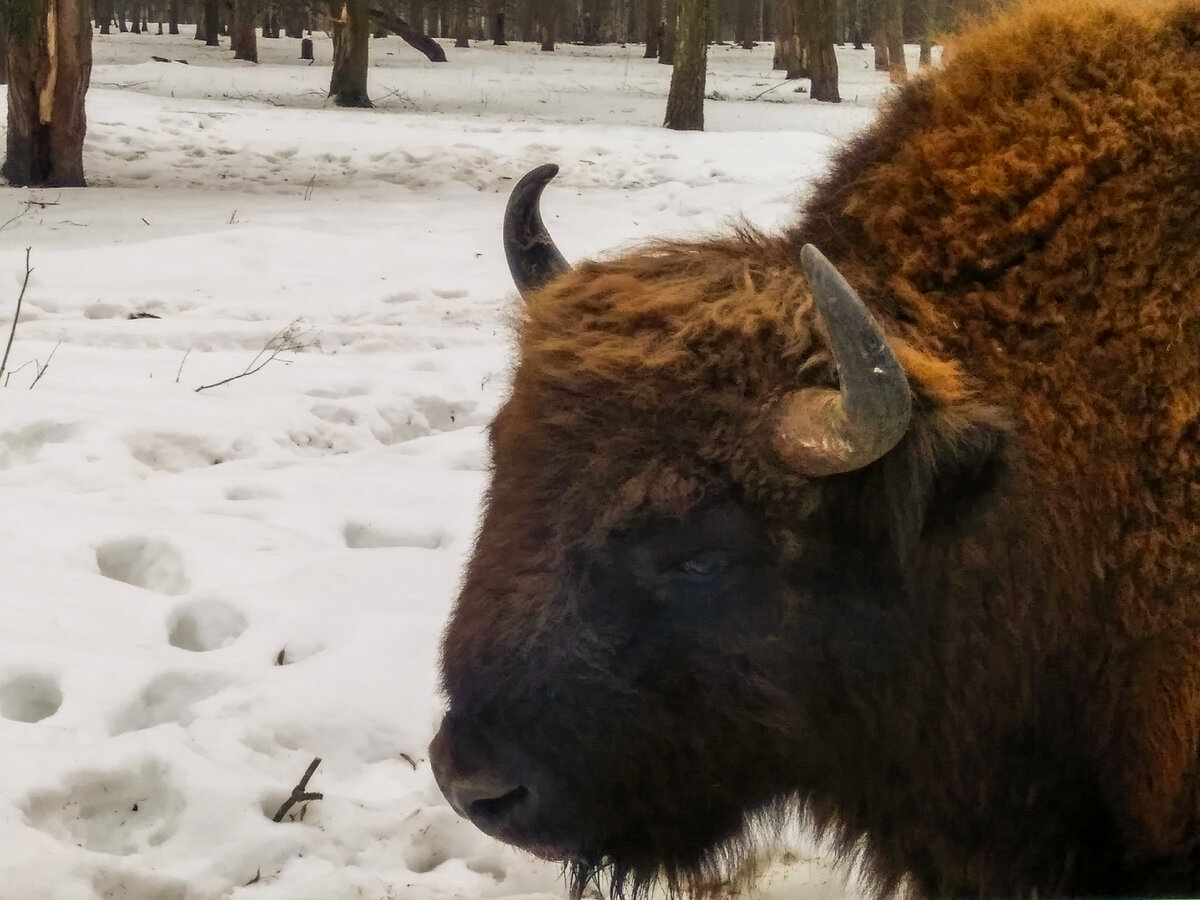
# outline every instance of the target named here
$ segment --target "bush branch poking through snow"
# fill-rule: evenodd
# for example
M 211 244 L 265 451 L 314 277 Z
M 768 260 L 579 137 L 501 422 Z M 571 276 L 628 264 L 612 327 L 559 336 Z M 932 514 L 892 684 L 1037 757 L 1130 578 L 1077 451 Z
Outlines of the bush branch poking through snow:
M 287 798 L 273 817 L 273 821 L 277 823 L 281 822 L 291 807 L 297 803 L 323 799 L 323 793 L 315 792 L 308 792 L 306 788 L 309 781 L 322 761 L 320 757 L 316 757 L 309 765 L 306 771 L 298 783 L 293 789 L 291 795 Z
M 312 331 L 312 327 L 303 327 L 303 320 L 298 318 L 291 322 L 269 339 L 243 372 L 213 383 L 199 386 L 193 390 L 197 392 L 220 386 L 244 377 L 255 374 L 271 362 L 276 360 L 287 363 L 291 360 L 279 359 L 281 354 L 299 351 L 305 348 L 309 342 L 305 340 Z
M 0 377 L 4 374 L 14 339 L 23 300 L 32 270 L 29 263 L 31 248 L 27 246 L 26 251 L 24 280 L 18 297 L 8 338 L 3 357 L 0 361 Z

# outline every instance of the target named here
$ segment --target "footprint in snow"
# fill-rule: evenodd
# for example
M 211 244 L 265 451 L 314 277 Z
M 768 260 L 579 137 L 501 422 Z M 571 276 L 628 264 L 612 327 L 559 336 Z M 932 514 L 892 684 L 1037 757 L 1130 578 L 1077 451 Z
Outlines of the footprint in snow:
M 96 560 L 100 573 L 108 578 L 142 588 L 170 595 L 182 594 L 189 588 L 182 557 L 176 549 L 163 541 L 147 538 L 130 538 L 107 542 L 96 548 Z
M 63 697 L 57 678 L 49 674 L 37 672 L 28 672 L 7 677 L 0 685 L 0 716 L 13 721 L 28 723 L 35 723 L 52 716 L 60 708 Z
M 410 528 L 402 525 L 359 521 L 347 523 L 342 531 L 347 549 L 370 549 L 407 547 L 434 550 L 443 547 L 448 541 L 444 532 L 437 530 Z
M 123 709 L 114 716 L 111 722 L 111 733 L 116 735 L 143 730 L 164 724 L 188 725 L 197 717 L 193 707 L 217 693 L 228 684 L 227 679 L 214 673 L 166 672 L 153 680 Z
M 137 767 L 115 771 L 83 771 L 67 776 L 60 787 L 31 793 L 21 806 L 30 825 L 59 840 L 98 853 L 127 856 L 162 845 L 174 834 L 185 805 L 184 797 L 172 783 L 165 765 L 158 761 L 147 760 Z
M 202 652 L 220 649 L 236 640 L 248 627 L 247 619 L 238 609 L 223 601 L 215 599 L 199 599 L 182 604 L 171 611 L 167 618 L 168 641 L 173 647 L 194 652 Z

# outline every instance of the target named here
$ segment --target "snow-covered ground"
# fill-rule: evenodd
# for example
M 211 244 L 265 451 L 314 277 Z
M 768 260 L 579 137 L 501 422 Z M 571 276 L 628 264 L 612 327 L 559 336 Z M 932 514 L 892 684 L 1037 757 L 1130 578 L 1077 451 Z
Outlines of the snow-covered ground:
M 29 257 L 33 268 L 0 397 L 0 900 L 272 900 L 556 898 L 564 894 L 558 870 L 495 843 L 455 817 L 434 786 L 425 751 L 441 713 L 435 668 L 438 639 L 473 532 L 487 465 L 482 429 L 505 392 L 512 293 L 500 245 L 501 212 L 511 183 L 533 165 L 557 161 L 563 172 L 545 194 L 545 218 L 569 258 L 593 255 L 650 235 L 710 230 L 738 215 L 768 227 L 787 219 L 839 140 L 869 122 L 887 86 L 864 51 L 841 50 L 843 105 L 816 105 L 770 70 L 771 49 L 712 48 L 707 134 L 673 134 L 660 128 L 669 70 L 630 48 L 448 47 L 449 63 L 433 65 L 395 38 L 372 41 L 374 111 L 324 109 L 330 43 L 316 35 L 317 64 L 301 64 L 296 40 L 261 41 L 258 67 L 184 37 L 97 36 L 85 160 L 88 190 L 0 190 L 0 329 L 6 337 Z M 802 840 L 771 864 L 757 897 L 835 898 L 856 892 Z M 315 756 L 323 760 L 307 788 L 325 794 L 278 824 L 271 819 Z M 195 389 L 243 372 L 283 337 L 295 346 L 254 374 L 202 391 Z

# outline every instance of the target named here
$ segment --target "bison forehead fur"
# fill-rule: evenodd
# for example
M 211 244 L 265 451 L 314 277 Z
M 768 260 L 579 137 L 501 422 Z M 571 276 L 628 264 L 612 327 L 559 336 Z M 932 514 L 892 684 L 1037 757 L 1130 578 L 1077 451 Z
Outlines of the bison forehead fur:
M 444 639 L 442 675 L 450 709 L 431 751 L 439 781 L 458 810 L 494 835 L 568 864 L 577 885 L 606 870 L 615 894 L 638 895 L 657 878 L 671 891 L 701 890 L 728 875 L 759 824 L 799 809 L 844 852 L 862 851 L 878 888 L 934 895 L 1194 894 L 1200 887 L 1200 1 L 1032 3 L 960 40 L 944 70 L 900 90 L 873 128 L 842 151 L 794 226 L 778 236 L 750 231 L 697 242 L 666 242 L 560 273 L 525 297 L 512 393 L 490 429 L 495 469 L 477 546 Z M 869 307 L 906 377 L 913 404 L 904 436 L 880 457 L 851 469 L 816 474 L 780 448 L 790 398 L 844 384 L 847 371 L 797 260 L 808 243 L 820 246 Z

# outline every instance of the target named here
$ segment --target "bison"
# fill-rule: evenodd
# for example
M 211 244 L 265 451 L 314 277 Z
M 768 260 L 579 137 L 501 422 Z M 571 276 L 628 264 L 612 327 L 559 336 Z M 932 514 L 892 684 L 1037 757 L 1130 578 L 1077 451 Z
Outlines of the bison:
M 679 896 L 729 874 L 770 827 L 798 813 L 842 853 L 860 854 L 876 890 L 929 896 L 1196 895 L 1200 880 L 1200 0 L 1153 3 L 1033 1 L 962 38 L 944 69 L 898 90 L 873 127 L 842 150 L 791 228 L 772 235 L 748 227 L 700 241 L 664 241 L 569 268 L 544 230 L 536 205 L 554 167 L 537 168 L 515 189 L 506 218 L 505 243 L 523 303 L 511 392 L 489 428 L 494 469 L 476 545 L 443 640 L 441 672 L 449 709 L 430 750 L 434 774 L 452 806 L 488 834 L 565 865 L 574 889 L 605 875 L 614 896 L 641 897 L 654 883 Z

